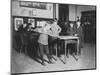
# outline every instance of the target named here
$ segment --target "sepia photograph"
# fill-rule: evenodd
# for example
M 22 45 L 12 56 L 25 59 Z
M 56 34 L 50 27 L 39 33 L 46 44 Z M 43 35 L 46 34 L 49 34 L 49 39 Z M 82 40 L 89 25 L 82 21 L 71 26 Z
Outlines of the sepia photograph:
M 96 7 L 97 6 L 93 5 L 72 4 L 62 3 L 44 2 L 24 0 L 11 0 L 11 73 L 12 75 L 17 74 L 30 74 L 39 73 L 58 72 L 76 71 L 87 70 L 96 70 L 96 22 Z

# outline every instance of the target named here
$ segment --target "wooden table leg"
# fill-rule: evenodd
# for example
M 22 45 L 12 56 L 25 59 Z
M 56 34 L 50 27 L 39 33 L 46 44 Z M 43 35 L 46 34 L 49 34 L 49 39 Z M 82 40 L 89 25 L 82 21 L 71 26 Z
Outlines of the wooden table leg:
M 27 56 L 27 46 L 25 46 L 25 53 Z
M 77 39 L 77 54 L 79 54 L 79 39 Z
M 66 51 L 67 45 L 67 41 L 65 39 L 65 51 L 64 60 L 64 64 L 66 64 Z
M 58 53 L 57 50 L 57 43 L 56 45 L 56 58 Z
M 23 47 L 21 44 L 20 52 L 19 52 L 21 55 Z

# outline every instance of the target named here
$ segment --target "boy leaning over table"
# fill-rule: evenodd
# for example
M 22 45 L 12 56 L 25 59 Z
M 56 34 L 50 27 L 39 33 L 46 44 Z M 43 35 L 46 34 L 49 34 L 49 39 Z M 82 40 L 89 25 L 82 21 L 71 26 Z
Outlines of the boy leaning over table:
M 44 20 L 42 24 L 44 25 L 39 28 L 37 28 L 34 30 L 40 33 L 38 34 L 40 34 L 38 39 L 39 47 L 40 54 L 42 61 L 42 63 L 41 64 L 45 66 L 46 65 L 43 58 L 44 58 L 44 50 L 45 50 L 47 57 L 49 61 L 48 63 L 52 64 L 54 62 L 51 61 L 51 57 L 49 52 L 48 43 L 48 34 L 52 33 L 51 29 L 49 28 L 51 28 L 51 24 L 49 24 L 46 22 Z

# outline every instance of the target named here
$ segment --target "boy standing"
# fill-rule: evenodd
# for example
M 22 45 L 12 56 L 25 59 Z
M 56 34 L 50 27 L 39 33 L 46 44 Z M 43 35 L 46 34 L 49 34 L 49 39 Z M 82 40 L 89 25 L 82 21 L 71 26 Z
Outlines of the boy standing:
M 51 61 L 51 57 L 49 53 L 48 42 L 48 33 L 51 33 L 50 27 L 51 28 L 50 24 L 48 24 L 45 22 L 44 21 L 44 26 L 43 26 L 40 28 L 38 28 L 38 31 L 40 34 L 38 41 L 39 45 L 40 55 L 42 59 L 42 65 L 45 65 L 44 61 L 43 57 L 44 59 L 44 49 L 46 53 L 47 55 L 48 60 L 49 58 L 49 63 L 53 63 Z
M 78 36 L 79 38 L 79 54 L 81 54 L 81 49 L 83 46 L 83 42 L 82 44 L 83 40 L 83 36 L 84 38 L 83 32 L 82 25 L 81 27 L 81 23 L 82 22 L 78 21 L 76 23 L 75 36 Z

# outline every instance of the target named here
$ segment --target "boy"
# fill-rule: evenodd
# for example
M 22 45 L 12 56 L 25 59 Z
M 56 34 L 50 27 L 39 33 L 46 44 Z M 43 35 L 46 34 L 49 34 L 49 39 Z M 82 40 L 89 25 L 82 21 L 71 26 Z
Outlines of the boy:
M 39 32 L 40 33 L 38 41 L 39 45 L 40 55 L 42 59 L 42 63 L 40 64 L 45 65 L 43 57 L 44 57 L 44 49 L 46 53 L 49 60 L 48 64 L 49 63 L 53 63 L 51 61 L 51 57 L 49 53 L 48 42 L 48 33 L 51 33 L 51 29 L 50 31 L 51 25 L 46 23 L 47 22 L 43 22 L 43 26 L 41 28 L 37 28 L 37 32 Z
M 82 44 L 83 40 L 83 36 L 84 38 L 83 32 L 82 25 L 81 27 L 81 23 L 82 22 L 78 21 L 76 22 L 75 35 L 76 36 L 80 37 L 79 38 L 79 54 L 81 54 L 81 49 L 83 46 L 83 42 Z

